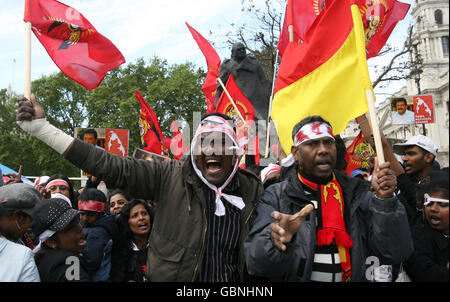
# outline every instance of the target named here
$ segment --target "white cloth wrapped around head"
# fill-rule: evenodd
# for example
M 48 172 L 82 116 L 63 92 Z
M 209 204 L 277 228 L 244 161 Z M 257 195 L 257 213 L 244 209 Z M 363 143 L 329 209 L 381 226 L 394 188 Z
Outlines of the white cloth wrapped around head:
M 236 159 L 233 170 L 227 179 L 219 188 L 207 181 L 197 166 L 194 156 L 199 155 L 200 149 L 198 144 L 202 144 L 201 136 L 205 133 L 219 132 L 224 134 L 230 138 L 233 143 L 233 145 L 226 148 L 226 155 L 231 157 L 233 153 L 237 156 L 243 155 L 243 151 L 236 140 L 236 134 L 233 128 L 227 120 L 219 116 L 209 116 L 202 121 L 196 132 L 191 145 L 191 158 L 192 164 L 197 175 L 208 187 L 216 193 L 216 207 L 215 216 L 225 216 L 225 208 L 221 199 L 221 196 L 236 207 L 241 210 L 246 206 L 241 197 L 231 195 L 222 193 L 222 191 L 231 181 L 239 169 L 239 160 Z M 229 155 L 227 151 L 233 151 Z

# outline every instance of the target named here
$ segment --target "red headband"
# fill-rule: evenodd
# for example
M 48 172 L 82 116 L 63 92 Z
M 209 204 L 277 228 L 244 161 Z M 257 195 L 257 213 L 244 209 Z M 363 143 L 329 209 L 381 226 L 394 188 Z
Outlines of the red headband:
M 47 190 L 52 186 L 58 185 L 67 186 L 65 187 L 70 188 L 69 184 L 65 181 L 61 179 L 56 179 L 51 181 L 46 185 L 45 189 Z
M 325 137 L 329 137 L 334 139 L 333 133 L 332 129 L 328 124 L 320 122 L 315 122 L 306 125 L 302 127 L 296 135 L 294 141 L 294 145 L 297 147 L 303 143 L 308 141 Z
M 97 201 L 91 200 L 85 201 L 79 200 L 78 203 L 78 210 L 83 211 L 89 211 L 94 212 L 103 213 L 105 208 L 105 203 Z

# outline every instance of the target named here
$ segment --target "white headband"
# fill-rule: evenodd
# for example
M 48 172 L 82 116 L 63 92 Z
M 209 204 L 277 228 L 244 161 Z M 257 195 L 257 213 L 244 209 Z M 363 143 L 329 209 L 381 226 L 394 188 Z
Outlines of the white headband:
M 442 199 L 431 197 L 427 194 L 424 194 L 424 196 L 425 200 L 424 205 L 427 206 L 433 202 L 444 203 L 449 203 L 449 200 L 447 199 Z
M 294 146 L 297 147 L 306 142 L 311 140 L 318 139 L 325 137 L 329 137 L 334 139 L 332 128 L 328 124 L 320 122 L 314 122 L 304 126 L 299 130 L 295 136 L 294 141 Z
M 40 250 L 43 242 L 44 242 L 49 238 L 53 236 L 56 232 L 55 231 L 47 230 L 45 231 L 39 235 L 39 244 L 34 248 L 32 252 L 35 254 Z

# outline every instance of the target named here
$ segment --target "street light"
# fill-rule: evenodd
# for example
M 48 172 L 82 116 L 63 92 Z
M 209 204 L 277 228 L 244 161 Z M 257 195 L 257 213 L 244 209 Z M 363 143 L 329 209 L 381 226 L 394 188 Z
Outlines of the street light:
M 421 95 L 421 90 L 420 83 L 421 75 L 423 72 L 423 70 L 419 68 L 414 68 L 410 73 L 410 77 L 413 78 L 414 78 L 418 91 L 418 95 Z M 427 136 L 426 135 L 426 129 L 425 124 L 422 124 L 423 128 L 423 135 Z

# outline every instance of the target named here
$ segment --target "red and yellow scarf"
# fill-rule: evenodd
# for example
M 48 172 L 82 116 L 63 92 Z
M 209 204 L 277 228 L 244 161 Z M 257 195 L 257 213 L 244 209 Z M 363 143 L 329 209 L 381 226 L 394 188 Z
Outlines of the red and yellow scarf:
M 325 185 L 319 185 L 308 180 L 303 177 L 298 173 L 299 180 L 314 191 L 318 191 L 320 189 L 321 202 L 322 224 L 317 233 L 317 244 L 319 247 L 329 245 L 335 243 L 338 248 L 342 270 L 343 282 L 349 282 L 351 277 L 351 262 L 349 249 L 353 247 L 353 242 L 346 230 L 344 219 L 344 201 L 341 187 L 334 174 L 333 175 L 333 179 Z

